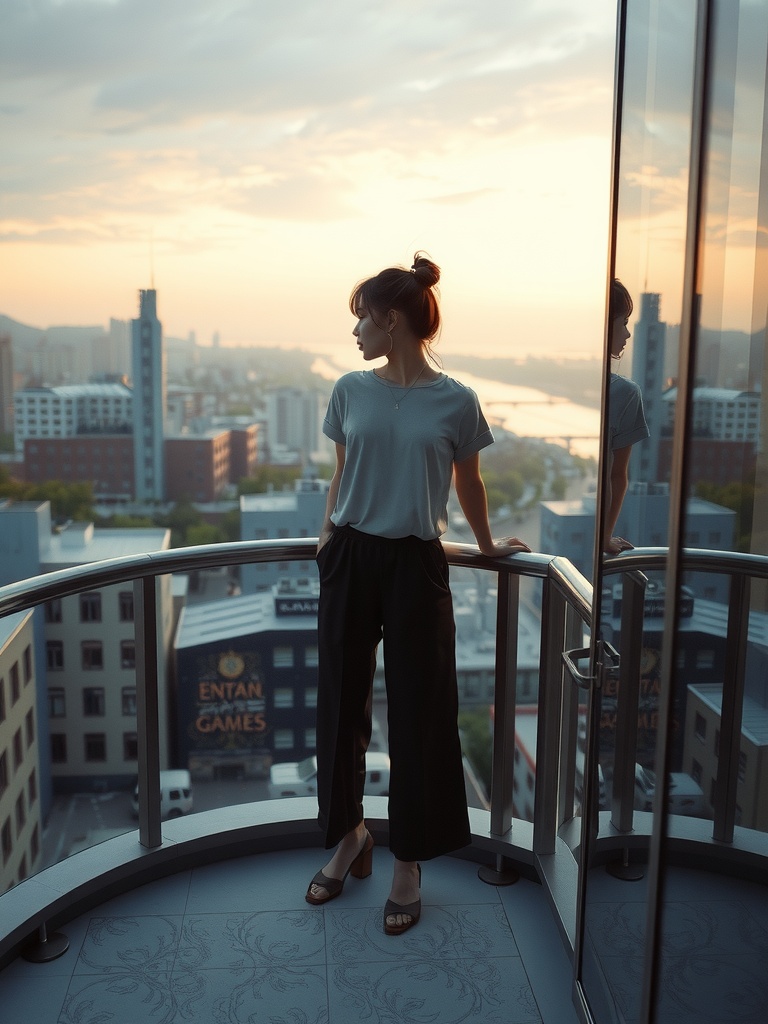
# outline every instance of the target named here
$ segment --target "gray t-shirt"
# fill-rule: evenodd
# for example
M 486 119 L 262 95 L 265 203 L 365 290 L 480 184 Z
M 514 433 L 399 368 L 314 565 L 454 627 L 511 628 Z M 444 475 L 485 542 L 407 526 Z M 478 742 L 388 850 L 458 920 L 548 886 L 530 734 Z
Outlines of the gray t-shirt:
M 611 452 L 630 446 L 650 436 L 650 432 L 644 413 L 641 388 L 636 382 L 628 378 L 612 373 L 610 379 L 609 402 L 609 439 Z
M 365 533 L 388 538 L 415 536 L 428 541 L 441 535 L 447 528 L 447 504 L 454 462 L 461 462 L 494 441 L 474 391 L 445 375 L 408 390 L 387 384 L 372 371 L 355 371 L 342 376 L 334 386 L 323 427 L 325 435 L 347 448 L 336 506 L 330 517 L 337 526 L 349 525 Z

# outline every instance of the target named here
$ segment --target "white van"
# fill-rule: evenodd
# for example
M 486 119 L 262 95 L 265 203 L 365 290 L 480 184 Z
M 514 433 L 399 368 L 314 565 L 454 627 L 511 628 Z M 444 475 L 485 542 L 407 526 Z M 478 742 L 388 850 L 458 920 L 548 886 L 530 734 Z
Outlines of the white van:
M 190 813 L 193 809 L 193 803 L 190 774 L 188 770 L 166 770 L 160 772 L 161 802 L 161 818 L 173 818 Z M 133 814 L 138 817 L 138 785 L 134 789 L 133 802 Z
M 270 797 L 275 798 L 294 796 L 314 795 L 317 791 L 316 777 L 317 773 L 317 757 L 313 755 L 300 762 L 278 763 L 271 766 L 268 788 Z M 389 791 L 390 771 L 390 760 L 387 754 L 369 751 L 366 755 L 366 778 L 363 792 L 367 795 L 378 795 L 387 796 Z

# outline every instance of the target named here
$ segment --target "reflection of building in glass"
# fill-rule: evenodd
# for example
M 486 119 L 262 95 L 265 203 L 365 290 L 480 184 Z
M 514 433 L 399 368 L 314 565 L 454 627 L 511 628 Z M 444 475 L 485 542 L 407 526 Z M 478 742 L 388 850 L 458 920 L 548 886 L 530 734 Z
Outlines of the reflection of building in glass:
M 589 495 L 577 500 L 541 502 L 541 550 L 566 556 L 587 578 L 591 577 L 595 511 L 595 495 Z M 667 545 L 669 506 L 669 487 L 665 484 L 630 483 L 617 523 L 617 532 L 631 538 L 636 547 L 658 547 Z M 698 498 L 689 498 L 686 506 L 685 529 L 685 545 L 692 547 L 704 547 L 717 550 L 731 550 L 733 546 L 736 513 L 731 510 Z M 714 598 L 721 592 L 725 601 L 727 591 L 709 578 L 699 592 L 705 597 Z
M 692 433 L 688 445 L 688 472 L 692 487 L 702 482 L 720 486 L 732 483 L 751 482 L 754 477 L 758 444 L 760 435 L 760 413 L 761 397 L 760 393 L 709 387 L 698 387 L 693 390 Z M 670 480 L 672 460 L 672 436 L 678 388 L 670 388 L 664 395 L 665 416 L 659 443 L 658 470 L 660 480 Z
M 768 707 L 745 695 L 743 703 L 735 819 L 736 825 L 768 832 L 768 801 L 763 797 L 768 790 Z M 711 806 L 714 802 L 714 794 L 719 765 L 719 747 L 722 704 L 722 685 L 712 684 L 689 685 L 688 712 L 686 719 L 683 767 L 701 786 Z
M 640 319 L 635 323 L 633 332 L 632 376 L 642 390 L 645 415 L 651 432 L 650 437 L 638 442 L 630 464 L 630 479 L 654 484 L 658 479 L 658 444 L 663 422 L 662 394 L 665 380 L 664 365 L 666 324 L 659 319 L 661 295 L 653 293 L 642 293 L 640 303 Z M 637 546 L 640 542 L 631 531 L 625 531 Z M 618 528 L 620 533 L 625 533 L 624 527 Z

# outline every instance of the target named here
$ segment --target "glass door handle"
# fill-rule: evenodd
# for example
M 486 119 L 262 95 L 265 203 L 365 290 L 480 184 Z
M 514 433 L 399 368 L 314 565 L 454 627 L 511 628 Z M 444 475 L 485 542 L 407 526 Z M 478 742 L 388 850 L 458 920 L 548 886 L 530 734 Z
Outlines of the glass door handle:
M 581 648 L 562 652 L 562 660 L 572 678 L 573 682 L 580 688 L 588 690 L 600 688 L 600 674 L 590 675 L 583 673 L 579 670 L 576 663 L 590 657 L 590 648 Z M 601 659 L 605 664 L 605 675 L 611 678 L 618 678 L 620 663 L 620 655 L 612 645 L 605 640 L 599 644 Z

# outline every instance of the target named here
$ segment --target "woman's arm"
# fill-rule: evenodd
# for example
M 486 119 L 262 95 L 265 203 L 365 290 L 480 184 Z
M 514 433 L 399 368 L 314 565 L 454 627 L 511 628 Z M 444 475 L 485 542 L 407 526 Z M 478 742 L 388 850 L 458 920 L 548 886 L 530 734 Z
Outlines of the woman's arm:
M 486 489 L 479 470 L 479 453 L 457 463 L 454 463 L 454 483 L 458 499 L 464 514 L 483 554 L 501 556 L 521 551 L 530 551 L 529 547 L 515 536 L 495 542 L 492 537 L 488 516 Z
M 336 452 L 336 467 L 327 494 L 325 518 L 320 530 L 317 551 L 321 549 L 328 540 L 333 530 L 333 524 L 330 517 L 336 505 L 342 472 L 344 467 L 346 450 L 344 445 L 337 442 L 335 446 Z
M 632 445 L 614 450 L 610 473 L 607 481 L 608 491 L 606 498 L 606 514 L 604 526 L 603 551 L 610 554 L 617 554 L 621 551 L 631 549 L 632 545 L 629 541 L 613 536 L 622 505 L 628 486 L 628 469 Z

